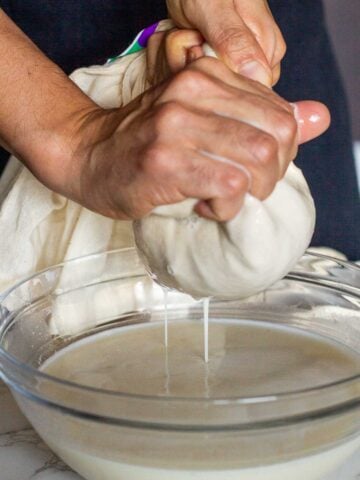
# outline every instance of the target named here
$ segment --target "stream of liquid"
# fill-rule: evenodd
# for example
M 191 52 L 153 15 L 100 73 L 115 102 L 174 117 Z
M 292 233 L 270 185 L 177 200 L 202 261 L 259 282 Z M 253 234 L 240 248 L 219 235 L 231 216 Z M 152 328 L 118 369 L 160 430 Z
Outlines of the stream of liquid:
M 164 325 L 164 342 L 166 350 L 166 355 L 168 352 L 167 353 L 168 347 L 168 290 L 165 288 L 163 288 L 164 300 L 164 310 L 165 314 Z
M 208 298 L 203 300 L 203 317 L 204 339 L 204 360 L 206 364 L 208 363 L 209 359 L 209 310 L 210 299 Z
M 210 297 L 202 300 L 203 306 L 203 326 L 204 336 L 203 340 L 204 350 L 204 362 L 207 364 L 209 361 L 209 313 Z M 164 306 L 164 340 L 165 350 L 166 360 L 165 358 L 166 366 L 166 371 L 168 371 L 168 347 L 169 343 L 168 312 L 168 290 L 163 286 Z

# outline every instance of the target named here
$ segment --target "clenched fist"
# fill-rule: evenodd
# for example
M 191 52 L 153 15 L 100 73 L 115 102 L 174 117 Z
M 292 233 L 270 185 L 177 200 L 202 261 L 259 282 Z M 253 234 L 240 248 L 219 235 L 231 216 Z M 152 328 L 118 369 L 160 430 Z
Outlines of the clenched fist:
M 81 181 L 78 201 L 89 208 L 114 218 L 131 219 L 143 217 L 157 206 L 179 202 L 187 198 L 199 198 L 196 210 L 200 215 L 220 221 L 229 220 L 237 214 L 248 191 L 258 198 L 265 199 L 285 173 L 288 165 L 296 156 L 298 144 L 311 139 L 323 132 L 329 124 L 329 115 L 325 106 L 316 102 L 302 102 L 292 106 L 268 88 L 246 77 L 236 74 L 218 59 L 205 57 L 191 61 L 192 53 L 199 58 L 199 40 L 197 32 L 180 30 L 156 35 L 149 44 L 149 74 L 152 79 L 157 71 L 156 64 L 168 62 L 167 79 L 152 88 L 123 109 L 99 112 L 87 119 L 84 139 L 90 126 L 91 135 L 77 154 L 81 168 Z

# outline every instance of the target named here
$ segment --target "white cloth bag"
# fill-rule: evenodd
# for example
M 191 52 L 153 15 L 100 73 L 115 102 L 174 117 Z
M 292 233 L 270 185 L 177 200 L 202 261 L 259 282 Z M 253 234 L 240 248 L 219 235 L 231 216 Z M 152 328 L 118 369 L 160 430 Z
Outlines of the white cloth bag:
M 134 246 L 134 237 L 131 222 L 115 221 L 94 213 L 44 187 L 31 173 L 13 157 L 0 184 L 0 256 L 1 260 L 0 279 L 0 291 L 9 287 L 20 278 L 47 267 L 75 257 L 116 248 Z M 263 288 L 282 276 L 294 265 L 309 243 L 313 230 L 315 215 L 311 197 L 300 171 L 292 165 L 283 181 L 277 185 L 277 192 L 289 184 L 293 192 L 276 202 L 272 200 L 276 192 L 264 203 L 251 201 L 254 205 L 245 210 L 230 225 L 242 225 L 244 216 L 249 218 L 245 228 L 240 228 L 231 241 L 236 243 L 236 266 L 225 262 L 222 268 L 225 280 L 231 280 L 234 269 L 237 279 L 242 271 L 241 288 L 248 283 L 251 288 L 244 289 L 244 295 L 249 295 Z M 71 79 L 102 108 L 113 108 L 126 104 L 147 89 L 147 74 L 146 51 L 120 58 L 110 64 L 79 69 L 72 74 Z M 174 242 L 168 242 L 171 252 L 166 251 L 169 258 L 175 256 L 180 264 L 177 281 L 173 284 L 173 278 L 165 278 L 165 284 L 198 296 L 206 293 L 216 296 L 220 282 L 210 288 L 205 281 L 206 272 L 199 277 L 191 259 L 198 254 L 199 247 L 206 245 L 208 237 L 217 237 L 216 232 L 212 235 L 201 235 L 202 241 L 199 246 L 183 227 L 172 217 L 181 205 L 160 208 L 138 225 L 137 232 L 141 231 L 141 238 L 151 250 L 149 257 L 159 269 L 155 272 L 160 280 L 163 261 L 163 250 L 158 248 L 157 235 L 152 234 L 157 212 L 166 210 L 165 221 L 161 234 L 169 240 L 167 224 L 172 223 L 184 233 L 183 256 L 174 251 Z M 258 260 L 264 257 L 262 245 L 271 244 L 281 245 L 283 261 L 279 263 L 273 254 L 267 255 L 266 268 L 271 271 L 263 282 L 262 276 L 264 262 Z M 213 222 L 201 220 L 202 229 L 205 233 L 215 228 Z M 259 210 L 264 211 L 273 203 L 266 215 L 265 221 L 259 221 Z M 292 202 L 293 206 L 290 217 L 281 205 Z M 173 24 L 169 21 L 163 21 L 158 30 L 170 29 Z M 190 286 L 183 285 L 185 281 L 181 280 L 182 269 L 186 278 L 191 278 Z M 228 290 L 228 281 L 221 282 L 221 293 Z M 253 268 L 245 268 L 248 258 L 252 259 Z M 247 242 L 247 233 L 252 228 L 255 232 Z M 205 54 L 214 56 L 213 52 L 207 46 Z M 198 284 L 205 284 L 204 288 L 198 291 Z M 237 287 L 231 296 L 239 294 Z M 261 222 L 260 231 L 256 225 Z M 281 221 L 276 219 L 279 212 Z M 208 262 L 202 262 L 205 268 Z M 278 269 L 271 268 L 276 264 Z M 216 248 L 219 242 L 214 242 Z
M 12 157 L 0 181 L 0 257 L 1 261 L 0 276 L 0 291 L 4 291 L 20 278 L 52 265 L 80 256 L 110 249 L 134 246 L 131 222 L 113 220 L 90 211 L 43 186 L 16 158 Z M 127 104 L 147 88 L 146 75 L 146 52 L 141 52 L 121 58 L 110 64 L 79 69 L 71 75 L 71 79 L 102 108 L 112 108 Z

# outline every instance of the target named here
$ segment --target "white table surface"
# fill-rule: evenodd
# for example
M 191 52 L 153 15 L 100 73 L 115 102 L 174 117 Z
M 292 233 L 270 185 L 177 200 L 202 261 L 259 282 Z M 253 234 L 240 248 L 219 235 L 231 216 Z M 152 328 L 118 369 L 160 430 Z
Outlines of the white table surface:
M 82 478 L 62 462 L 58 458 L 41 440 L 18 410 L 16 405 L 11 395 L 0 379 L 0 480 L 82 480 Z M 339 473 L 326 480 L 360 480 L 360 451 Z M 359 474 L 349 473 L 355 471 Z

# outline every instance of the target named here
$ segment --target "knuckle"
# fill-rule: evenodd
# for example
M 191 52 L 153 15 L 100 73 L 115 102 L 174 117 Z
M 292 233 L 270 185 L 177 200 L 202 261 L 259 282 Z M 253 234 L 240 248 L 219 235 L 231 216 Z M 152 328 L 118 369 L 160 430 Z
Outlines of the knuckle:
M 174 101 L 163 103 L 157 111 L 153 120 L 155 133 L 159 136 L 161 136 L 166 132 L 174 128 L 176 129 L 182 126 L 185 120 L 186 114 L 186 109 L 178 103 Z
M 206 74 L 199 70 L 192 68 L 188 68 L 179 73 L 175 78 L 175 84 L 183 95 L 185 93 L 190 96 L 199 94 L 208 84 L 208 79 Z M 198 62 L 193 62 L 199 65 L 200 60 L 196 61 Z
M 145 152 L 142 163 L 142 169 L 144 173 L 153 176 L 160 176 L 167 172 L 171 163 L 170 160 L 170 152 L 165 146 L 156 144 L 149 147 Z
M 274 124 L 276 131 L 281 142 L 286 144 L 291 143 L 295 140 L 297 133 L 298 128 L 297 123 L 293 115 L 293 114 L 284 111 L 279 115 L 277 119 L 275 119 Z
M 278 145 L 274 137 L 264 132 L 260 132 L 256 137 L 253 147 L 252 152 L 257 159 L 262 165 L 266 166 L 273 165 L 277 161 L 278 153 Z
M 243 195 L 248 191 L 249 187 L 249 178 L 247 174 L 241 170 L 235 167 L 225 172 L 220 174 L 219 180 L 224 187 L 225 194 L 227 198 L 234 198 Z

